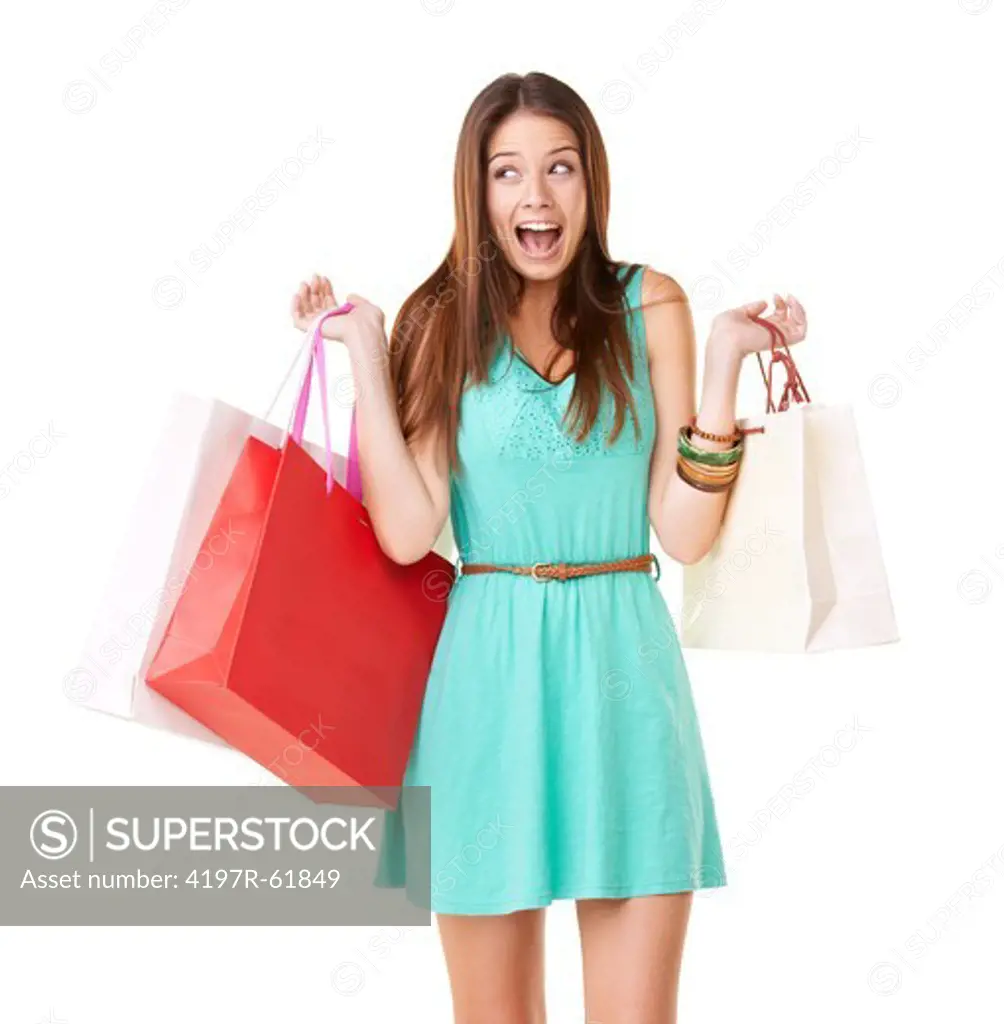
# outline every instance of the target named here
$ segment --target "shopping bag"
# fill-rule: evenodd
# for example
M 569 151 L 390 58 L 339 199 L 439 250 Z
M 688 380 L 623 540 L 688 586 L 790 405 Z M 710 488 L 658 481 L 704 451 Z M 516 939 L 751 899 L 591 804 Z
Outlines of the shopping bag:
M 321 316 L 312 328 L 313 348 L 291 429 L 280 446 L 249 436 L 198 552 L 208 566 L 181 595 L 145 677 L 146 684 L 281 779 L 298 788 L 356 787 L 354 802 L 395 807 L 418 722 L 426 684 L 454 576 L 452 564 L 434 551 L 409 566 L 393 562 L 380 548 L 361 494 L 354 412 L 351 426 L 347 488 L 335 483 L 331 461 L 324 470 L 301 447 L 306 406 L 315 369 L 320 388 L 327 452 L 330 448 L 321 321 L 351 306 Z M 210 560 L 212 538 L 228 534 L 227 553 Z
M 825 406 L 811 401 L 778 328 L 761 320 L 773 336 L 769 370 L 782 365 L 787 376 L 780 404 L 773 403 L 773 378 L 760 366 L 767 388 L 767 411 L 738 421 L 746 442 L 740 470 L 727 502 L 721 531 L 711 551 L 698 563 L 684 566 L 680 640 L 683 647 L 795 652 L 815 652 L 893 642 L 899 638 L 852 407 L 848 405 Z
M 96 609 L 80 661 L 64 678 L 64 692 L 75 704 L 214 743 L 223 742 L 208 729 L 141 684 L 141 672 L 150 650 L 188 579 L 188 571 L 248 433 L 248 416 L 240 411 L 194 395 L 178 393 L 172 398 L 160 437 Z
M 64 693 L 74 704 L 219 745 L 225 741 L 143 683 L 143 678 L 182 592 L 204 570 L 208 557 L 197 558 L 210 524 L 248 438 L 254 435 L 272 443 L 280 442 L 284 432 L 265 418 L 253 416 L 224 402 L 178 391 L 171 398 L 157 443 L 129 517 L 127 528 L 101 592 L 80 660 L 63 678 Z M 320 465 L 327 456 L 324 447 L 307 442 L 304 447 Z M 349 471 L 345 458 L 335 455 L 335 470 L 343 480 Z M 310 348 L 305 347 L 286 375 L 288 379 Z M 214 541 L 215 552 L 227 543 L 221 536 Z

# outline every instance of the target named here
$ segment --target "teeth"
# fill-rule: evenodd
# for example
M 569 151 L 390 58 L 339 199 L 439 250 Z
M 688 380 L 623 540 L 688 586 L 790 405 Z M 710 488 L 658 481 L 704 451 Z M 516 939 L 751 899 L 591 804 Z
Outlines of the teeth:
M 559 228 L 558 224 L 552 222 L 536 221 L 521 223 L 518 227 L 529 230 L 538 231 L 554 230 Z

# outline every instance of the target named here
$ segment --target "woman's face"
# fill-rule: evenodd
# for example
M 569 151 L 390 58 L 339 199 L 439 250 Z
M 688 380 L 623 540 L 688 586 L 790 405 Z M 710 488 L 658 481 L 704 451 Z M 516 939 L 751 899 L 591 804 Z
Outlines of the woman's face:
M 487 174 L 487 210 L 494 232 L 510 265 L 526 279 L 553 280 L 570 264 L 585 232 L 587 215 L 587 191 L 581 156 L 575 134 L 561 121 L 527 111 L 517 111 L 502 122 L 489 139 Z

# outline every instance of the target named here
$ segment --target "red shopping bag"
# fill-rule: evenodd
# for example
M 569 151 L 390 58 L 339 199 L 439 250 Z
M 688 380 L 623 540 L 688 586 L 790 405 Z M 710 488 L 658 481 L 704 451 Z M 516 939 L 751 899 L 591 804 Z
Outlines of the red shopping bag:
M 352 306 L 343 306 L 315 322 L 311 354 L 291 432 L 280 450 L 252 436 L 246 444 L 196 560 L 202 567 L 180 600 L 146 676 L 147 684 L 228 742 L 295 787 L 359 786 L 351 801 L 393 808 L 403 779 L 454 574 L 452 563 L 433 552 L 409 566 L 393 562 L 380 548 L 361 498 L 354 414 L 352 422 L 347 483 L 353 493 L 335 483 L 331 472 L 321 321 Z M 312 372 L 317 365 L 329 461 L 327 473 L 301 447 Z

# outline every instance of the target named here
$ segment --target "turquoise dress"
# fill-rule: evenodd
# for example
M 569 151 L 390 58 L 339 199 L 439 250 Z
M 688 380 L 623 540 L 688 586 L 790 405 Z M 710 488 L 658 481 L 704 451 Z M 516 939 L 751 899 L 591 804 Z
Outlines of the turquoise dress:
M 629 896 L 713 888 L 726 883 L 719 833 L 692 692 L 673 621 L 653 575 L 630 571 L 562 581 L 539 581 L 506 573 L 460 576 L 450 593 L 447 614 L 433 662 L 404 785 L 431 787 L 431 836 L 403 790 L 399 809 L 386 812 L 375 885 L 406 888 L 408 899 L 445 914 L 498 914 L 549 905 L 554 899 Z M 622 265 L 619 272 L 626 282 L 640 438 L 629 411 L 617 442 L 604 449 L 614 406 L 609 393 L 591 435 L 578 444 L 560 422 L 574 385 L 574 374 L 556 385 L 539 375 L 504 336 L 496 349 L 488 382 L 464 392 L 458 441 L 461 473 L 451 476 L 451 522 L 461 561 L 528 565 L 536 562 L 613 560 L 651 551 L 647 506 L 655 421 L 640 296 L 642 267 Z

